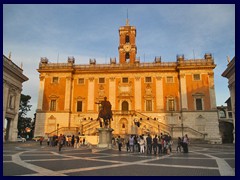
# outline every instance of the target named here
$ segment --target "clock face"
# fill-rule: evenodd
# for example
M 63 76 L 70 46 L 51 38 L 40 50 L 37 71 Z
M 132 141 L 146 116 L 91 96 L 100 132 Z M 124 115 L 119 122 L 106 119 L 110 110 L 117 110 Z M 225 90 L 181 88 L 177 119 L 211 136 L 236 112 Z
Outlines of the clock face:
M 123 47 L 123 49 L 127 52 L 129 52 L 131 48 L 131 45 L 129 44 L 125 44 Z

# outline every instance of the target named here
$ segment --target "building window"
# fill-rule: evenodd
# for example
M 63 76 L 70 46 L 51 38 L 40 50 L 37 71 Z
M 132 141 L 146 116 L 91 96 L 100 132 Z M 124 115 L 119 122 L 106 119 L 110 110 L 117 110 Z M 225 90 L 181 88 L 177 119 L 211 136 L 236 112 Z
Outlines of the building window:
M 234 118 L 232 116 L 232 112 L 228 112 L 228 117 L 230 118 Z
M 193 74 L 193 78 L 195 81 L 200 80 L 200 74 Z
M 147 83 L 151 83 L 152 81 L 151 77 L 145 77 L 145 82 Z
M 175 111 L 175 103 L 173 98 L 169 99 L 168 100 L 167 104 L 168 106 L 168 111 Z
M 219 113 L 219 117 L 222 118 L 226 118 L 226 115 L 224 110 L 220 110 Z
M 196 110 L 203 110 L 202 102 L 202 98 L 196 98 Z
M 99 83 L 101 84 L 105 83 L 105 78 L 99 78 Z
M 130 59 L 130 55 L 128 51 L 125 55 L 126 62 L 127 61 Z
M 10 95 L 9 98 L 9 108 L 12 109 L 14 108 L 14 96 Z
M 167 76 L 167 83 L 173 83 L 173 77 L 171 76 Z
M 126 43 L 129 43 L 130 41 L 129 35 L 126 35 L 125 40 Z
M 78 84 L 84 84 L 84 78 L 79 78 L 78 80 Z
M 152 111 L 152 100 L 146 100 L 146 111 Z
M 129 110 L 128 103 L 127 101 L 123 101 L 122 104 L 122 111 L 128 111 Z
M 59 83 L 58 82 L 58 77 L 53 77 L 52 82 L 55 84 Z
M 77 101 L 77 112 L 82 112 L 82 103 L 83 105 L 82 101 Z
M 129 78 L 126 77 L 122 78 L 122 83 L 128 83 L 128 79 Z
M 56 100 L 51 100 L 50 105 L 50 111 L 56 111 Z

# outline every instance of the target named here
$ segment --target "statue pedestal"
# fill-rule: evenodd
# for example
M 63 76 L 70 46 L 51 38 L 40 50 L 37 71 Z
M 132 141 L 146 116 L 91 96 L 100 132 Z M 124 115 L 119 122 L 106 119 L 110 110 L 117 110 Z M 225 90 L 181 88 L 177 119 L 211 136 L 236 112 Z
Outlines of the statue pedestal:
M 99 148 L 106 148 L 111 149 L 112 147 L 112 131 L 115 131 L 111 128 L 98 128 L 99 136 L 99 142 L 97 146 Z

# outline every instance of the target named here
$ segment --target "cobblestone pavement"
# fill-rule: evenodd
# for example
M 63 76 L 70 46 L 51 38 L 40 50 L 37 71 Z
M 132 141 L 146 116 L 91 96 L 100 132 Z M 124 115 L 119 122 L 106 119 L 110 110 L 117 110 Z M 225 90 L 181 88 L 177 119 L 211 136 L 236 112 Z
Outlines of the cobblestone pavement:
M 120 153 L 115 147 L 113 150 L 108 149 L 99 151 L 98 149 L 94 148 L 91 149 L 85 146 L 75 149 L 71 147 L 63 147 L 62 151 L 59 153 L 57 147 L 49 147 L 44 144 L 41 146 L 36 142 L 28 142 L 24 143 L 3 143 L 3 175 L 6 176 L 235 176 L 235 145 L 211 145 L 191 144 L 189 147 L 189 153 L 177 153 L 174 146 L 173 151 L 170 155 L 151 155 L 127 152 L 124 148 Z

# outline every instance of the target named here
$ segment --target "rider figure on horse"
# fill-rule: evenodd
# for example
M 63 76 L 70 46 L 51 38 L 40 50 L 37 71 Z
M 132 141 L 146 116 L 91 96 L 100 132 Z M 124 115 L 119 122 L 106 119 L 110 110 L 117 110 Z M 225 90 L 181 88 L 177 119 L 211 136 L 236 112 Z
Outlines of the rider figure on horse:
M 101 104 L 101 108 L 102 107 L 99 113 L 98 120 L 99 118 L 99 121 L 101 117 L 104 121 L 105 128 L 109 123 L 110 126 L 110 119 L 112 119 L 111 103 L 108 100 L 107 102 L 107 97 L 104 97 L 104 101 L 102 101 L 95 104 Z M 100 128 L 101 126 L 102 128 L 102 124 L 100 120 Z

